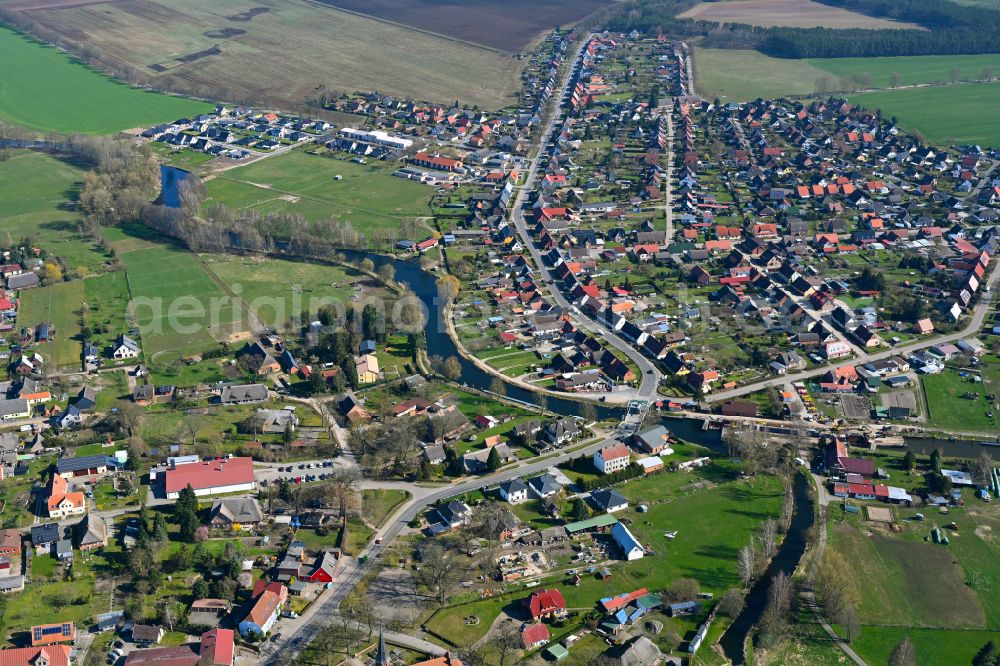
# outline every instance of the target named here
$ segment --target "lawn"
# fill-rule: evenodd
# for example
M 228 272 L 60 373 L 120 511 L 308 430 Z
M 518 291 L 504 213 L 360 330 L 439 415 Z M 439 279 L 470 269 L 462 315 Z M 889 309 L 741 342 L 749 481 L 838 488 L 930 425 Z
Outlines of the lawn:
M 80 319 L 80 306 L 84 299 L 84 281 L 77 280 L 70 282 L 64 282 L 21 292 L 21 302 L 18 318 L 18 326 L 36 327 L 41 323 L 46 322 L 55 327 L 55 339 L 35 346 L 50 365 L 50 370 L 74 366 L 78 370 L 81 362 Z
M 261 321 L 272 327 L 278 327 L 301 315 L 305 310 L 314 316 L 322 306 L 337 304 L 351 305 L 362 286 L 378 288 L 368 276 L 354 269 L 336 265 L 327 265 L 279 259 L 264 260 L 226 255 L 201 255 L 204 265 L 235 293 L 253 310 Z
M 398 228 L 403 218 L 429 215 L 428 203 L 433 192 L 428 186 L 390 175 L 397 167 L 379 162 L 363 165 L 339 158 L 319 156 L 297 150 L 283 155 L 258 161 L 249 165 L 230 170 L 204 183 L 209 197 L 205 204 L 219 202 L 233 208 L 252 207 L 262 212 L 280 211 L 298 213 L 310 221 L 332 218 L 348 221 L 360 232 L 378 228 Z
M 0 30 L 0 48 L 5 66 L 5 75 L 0 82 L 0 117 L 9 122 L 42 131 L 106 134 L 167 121 L 208 111 L 212 107 L 206 103 L 140 90 L 117 82 L 81 64 L 59 51 L 6 28 Z
M 378 529 L 402 503 L 409 499 L 410 495 L 407 491 L 386 489 L 364 489 L 362 493 L 362 514 L 368 523 Z
M 960 432 L 973 431 L 988 433 L 1000 432 L 1000 416 L 995 412 L 992 418 L 986 415 L 993 410 L 984 396 L 990 392 L 996 392 L 999 388 L 995 382 L 984 384 L 974 384 L 961 377 L 958 373 L 952 370 L 946 370 L 938 374 L 920 376 L 929 411 L 928 426 Z M 968 399 L 961 397 L 967 393 L 979 393 L 979 399 Z M 985 379 L 991 379 L 990 375 L 986 374 Z
M 245 327 L 242 310 L 234 308 L 230 299 L 207 273 L 194 255 L 182 249 L 169 246 L 160 246 L 128 252 L 121 255 L 127 271 L 128 281 L 135 308 L 135 315 L 143 341 L 144 351 L 150 361 L 157 361 L 157 356 L 169 352 L 184 354 L 197 353 L 215 346 L 215 338 L 224 339 Z
M 87 322 L 92 332 L 90 341 L 101 352 L 111 345 L 118 335 L 129 332 L 132 327 L 128 319 L 128 311 L 130 298 L 125 271 L 117 271 L 85 279 L 83 283 L 84 292 L 83 301 L 88 305 Z
M 91 239 L 82 237 L 78 230 L 81 218 L 72 208 L 84 173 L 82 166 L 49 155 L 30 151 L 15 150 L 7 153 L 7 159 L 0 161 L 0 180 L 4 185 L 0 190 L 0 236 L 7 245 L 27 236 L 47 251 L 61 258 L 68 269 L 83 275 L 97 271 L 108 255 Z M 0 35 L 6 32 L 0 27 Z M 0 91 L 5 83 L 0 82 Z
M 1000 116 L 995 111 L 1000 102 L 1000 82 L 906 89 L 875 92 L 849 96 L 849 101 L 870 109 L 880 108 L 884 117 L 896 117 L 905 130 L 919 130 L 927 141 L 934 143 L 973 143 L 993 147 L 1000 146 Z M 942 109 L 948 109 L 948 113 L 942 113 Z
M 95 576 L 87 559 L 75 552 L 74 579 L 49 582 L 33 582 L 28 584 L 24 592 L 12 595 L 8 598 L 5 616 L 5 626 L 9 632 L 27 631 L 31 626 L 54 621 L 56 615 L 60 621 L 75 622 L 80 630 L 88 625 L 91 618 L 96 614 L 108 611 L 108 594 L 95 592 Z M 55 561 L 50 555 L 39 558 Z

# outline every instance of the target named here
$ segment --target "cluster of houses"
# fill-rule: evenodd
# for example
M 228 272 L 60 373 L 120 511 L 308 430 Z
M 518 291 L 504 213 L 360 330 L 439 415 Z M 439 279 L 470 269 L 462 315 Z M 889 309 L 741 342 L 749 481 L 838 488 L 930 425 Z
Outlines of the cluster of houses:
M 572 94 L 576 109 L 556 135 L 556 147 L 546 158 L 540 187 L 534 194 L 535 239 L 558 279 L 557 285 L 578 307 L 687 380 L 695 394 L 730 385 L 708 358 L 673 350 L 690 342 L 683 333 L 706 310 L 682 305 L 680 314 L 655 312 L 656 303 L 622 284 L 601 285 L 600 275 L 623 260 L 635 266 L 649 261 L 682 268 L 686 280 L 695 287 L 710 287 L 710 310 L 714 319 L 733 318 L 783 336 L 787 343 L 768 358 L 768 369 L 778 374 L 804 366 L 809 359 L 819 364 L 876 349 L 897 331 L 925 335 L 958 322 L 982 291 L 998 239 L 996 202 L 988 199 L 997 177 L 987 175 L 989 156 L 975 145 L 954 153 L 924 148 L 875 115 L 836 99 L 810 103 L 765 101 L 718 106 L 679 96 L 674 107 L 679 147 L 672 194 L 676 229 L 673 237 L 641 220 L 631 229 L 614 225 L 663 197 L 666 118 L 655 118 L 644 101 L 602 102 L 598 98 L 614 88 L 600 64 L 621 43 L 598 37 L 589 44 Z M 546 303 L 532 294 L 533 273 L 496 193 L 484 193 L 472 202 L 467 238 L 486 246 L 499 274 L 476 285 L 490 291 L 499 314 L 494 324 L 512 343 L 519 341 L 516 317 Z M 912 321 L 885 322 L 876 306 L 852 309 L 841 296 L 880 299 L 880 292 L 844 270 L 827 270 L 826 263 L 876 250 L 913 264 L 912 280 L 890 285 L 893 297 L 908 296 L 927 303 L 927 315 Z M 578 153 L 583 129 L 611 114 L 626 128 L 622 140 L 611 147 L 639 175 L 624 187 L 618 178 L 581 176 Z M 564 389 L 608 390 L 607 379 L 597 374 L 564 381 Z M 670 61 L 658 74 L 671 74 L 683 88 L 684 56 L 680 53 L 653 55 Z M 725 179 L 706 173 L 721 165 Z M 707 159 L 722 144 L 722 155 Z
M 213 112 L 195 117 L 179 119 L 171 123 L 156 125 L 141 132 L 141 137 L 179 148 L 186 148 L 216 156 L 222 156 L 234 159 L 244 159 L 251 156 L 251 150 L 259 152 L 270 152 L 284 145 L 291 145 L 315 140 L 330 129 L 329 122 L 276 113 L 256 111 L 246 107 L 233 107 L 217 106 Z
M 308 379 L 315 370 L 321 372 L 328 381 L 341 371 L 338 367 L 327 367 L 316 369 L 297 358 L 278 336 L 266 335 L 259 339 L 245 344 L 236 354 L 237 361 L 253 375 L 264 377 L 282 373 L 292 376 Z M 382 373 L 376 353 L 378 344 L 373 340 L 362 340 L 359 344 L 358 352 L 353 358 L 359 385 L 375 383 L 381 379 Z

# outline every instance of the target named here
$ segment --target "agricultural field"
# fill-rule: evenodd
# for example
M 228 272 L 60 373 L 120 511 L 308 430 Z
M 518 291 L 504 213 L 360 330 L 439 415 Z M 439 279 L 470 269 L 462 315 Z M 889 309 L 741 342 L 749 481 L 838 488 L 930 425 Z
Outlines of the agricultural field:
M 860 611 L 862 626 L 861 636 L 852 646 L 870 663 L 885 663 L 894 646 L 905 636 L 909 636 L 916 646 L 918 663 L 969 663 L 977 650 L 1000 631 L 1000 576 L 995 567 L 1000 551 L 994 536 L 1000 527 L 1000 514 L 994 505 L 981 503 L 966 490 L 964 508 L 953 509 L 947 517 L 916 508 L 895 508 L 897 520 L 902 527 L 901 533 L 867 529 L 837 510 L 832 514 L 838 523 L 830 526 L 833 546 L 854 565 L 862 595 Z M 957 529 L 944 529 L 951 542 L 946 547 L 924 540 L 932 526 L 943 526 L 953 521 Z M 909 520 L 919 509 L 929 518 L 921 522 Z
M 953 76 L 958 81 L 976 81 L 1000 75 L 1000 55 L 991 54 L 985 55 L 927 56 L 860 58 L 840 58 L 806 59 L 805 63 L 837 77 L 863 76 L 866 80 L 864 86 L 874 88 L 892 88 L 894 75 L 898 77 L 897 86 L 907 86 L 934 83 L 951 83 Z M 836 80 L 832 87 L 838 88 Z
M 82 167 L 46 154 L 24 150 L 15 150 L 7 152 L 7 159 L 0 160 L 0 228 L 0 237 L 5 245 L 10 245 L 26 236 L 33 238 L 33 242 L 61 259 L 68 269 L 82 275 L 95 273 L 108 258 L 102 247 L 79 233 L 80 216 L 72 209 L 84 172 Z
M 145 354 L 148 361 L 156 361 L 162 354 L 180 355 L 197 353 L 215 346 L 216 339 L 223 340 L 243 330 L 246 325 L 243 312 L 234 308 L 229 296 L 208 274 L 195 256 L 182 249 L 168 246 L 161 246 L 125 252 L 121 257 L 125 265 Z
M 497 51 L 303 0 L 219 0 L 209 3 L 191 0 L 140 0 L 133 2 L 81 3 L 56 9 L 24 10 L 31 19 L 85 48 L 95 49 L 117 66 L 134 68 L 144 82 L 162 89 L 182 91 L 223 99 L 253 99 L 256 105 L 296 106 L 325 91 L 369 91 L 377 81 L 379 92 L 449 103 L 457 99 L 486 108 L 500 108 L 513 100 L 523 63 Z
M 201 255 L 201 261 L 234 293 L 238 293 L 246 305 L 254 311 L 260 321 L 270 326 L 279 328 L 306 310 L 314 315 L 320 307 L 334 303 L 352 304 L 360 289 L 381 291 L 380 287 L 367 276 L 353 269 L 336 265 L 327 265 L 278 259 L 263 260 L 250 257 L 239 257 L 227 255 Z
M 520 52 L 537 36 L 558 26 L 567 26 L 603 7 L 606 3 L 599 0 L 558 0 L 541 3 L 530 0 L 516 0 L 500 3 L 489 0 L 472 0 L 458 4 L 445 0 L 423 0 L 401 3 L 396 0 L 319 0 L 324 4 L 341 9 L 360 13 L 382 20 L 509 52 Z
M 963 84 L 952 86 L 927 87 L 865 93 L 849 96 L 850 101 L 868 108 L 881 108 L 884 117 L 897 117 L 903 130 L 920 130 L 927 141 L 934 143 L 973 143 L 991 147 L 1000 146 L 1000 116 L 996 112 L 1000 99 L 1000 82 Z M 943 114 L 943 108 L 951 111 Z
M 742 101 L 765 97 L 778 97 L 792 95 L 812 95 L 822 88 L 829 92 L 847 90 L 858 85 L 870 88 L 890 88 L 898 76 L 897 86 L 909 86 L 934 83 L 950 83 L 954 73 L 958 81 L 975 81 L 1000 73 L 1000 55 L 859 58 L 789 59 L 771 57 L 754 50 L 726 49 L 710 49 L 694 47 L 694 67 L 697 91 L 710 100 L 718 96 L 724 101 Z
M 0 84 L 0 119 L 35 130 L 95 134 L 111 134 L 122 130 L 150 125 L 209 110 L 207 103 L 141 90 L 115 81 L 53 48 L 6 28 L 0 28 L 0 51 L 4 57 L 5 75 Z
M 221 203 L 233 208 L 253 208 L 263 213 L 277 211 L 298 213 L 310 221 L 333 218 L 349 221 L 360 232 L 378 228 L 399 228 L 402 219 L 429 215 L 428 202 L 433 191 L 428 187 L 412 181 L 392 176 L 393 166 L 381 163 L 362 165 L 346 160 L 309 154 L 302 151 L 293 151 L 287 154 L 265 159 L 246 166 L 230 170 L 205 182 L 208 198 L 206 204 Z
M 18 316 L 18 327 L 34 327 L 43 322 L 55 327 L 55 338 L 35 346 L 49 365 L 50 371 L 60 368 L 80 369 L 82 345 L 80 338 L 80 306 L 84 299 L 84 287 L 82 281 L 76 280 L 23 291 Z
M 725 2 L 709 2 L 698 4 L 677 17 L 724 23 L 739 23 L 766 27 L 781 26 L 805 28 L 820 27 L 847 29 L 851 28 L 872 29 L 924 29 L 915 24 L 895 21 L 862 14 L 808 0 L 734 0 Z

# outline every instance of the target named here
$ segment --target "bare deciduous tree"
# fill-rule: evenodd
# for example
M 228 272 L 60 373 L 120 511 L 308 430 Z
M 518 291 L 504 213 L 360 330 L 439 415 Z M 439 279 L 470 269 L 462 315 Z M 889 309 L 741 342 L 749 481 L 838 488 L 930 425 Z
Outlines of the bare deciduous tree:
M 909 638 L 903 638 L 896 646 L 890 656 L 889 661 L 889 666 L 916 666 L 916 653 L 915 646 Z
M 756 557 L 754 547 L 752 541 L 740 549 L 737 562 L 737 571 L 744 586 L 748 586 L 755 576 L 756 572 Z
M 424 584 L 432 590 L 439 604 L 443 606 L 454 582 L 456 573 L 452 553 L 436 540 L 429 543 L 420 550 L 421 562 L 418 572 L 419 577 Z
M 765 560 L 768 560 L 774 556 L 777 544 L 777 523 L 773 518 L 769 517 L 764 523 L 761 530 L 761 541 L 762 555 Z

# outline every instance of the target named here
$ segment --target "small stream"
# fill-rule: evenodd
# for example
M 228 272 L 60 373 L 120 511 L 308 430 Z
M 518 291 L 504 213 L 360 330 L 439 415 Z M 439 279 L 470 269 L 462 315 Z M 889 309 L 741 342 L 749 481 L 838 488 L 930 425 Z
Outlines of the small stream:
M 814 521 L 814 503 L 809 494 L 809 483 L 805 474 L 800 472 L 796 475 L 793 487 L 794 511 L 790 527 L 776 554 L 763 574 L 752 586 L 746 598 L 745 608 L 721 637 L 720 644 L 726 657 L 736 666 L 740 666 L 746 663 L 744 647 L 747 638 L 753 628 L 760 620 L 766 607 L 771 579 L 780 572 L 790 576 L 797 567 L 805 551 L 807 543 L 806 536 Z

